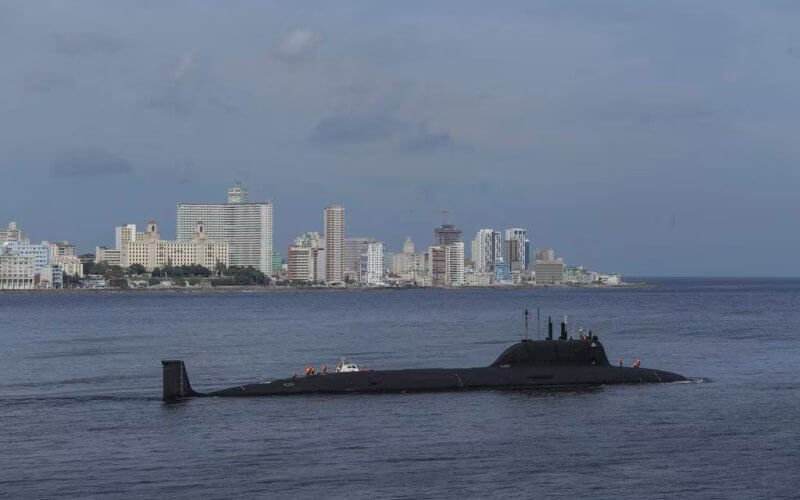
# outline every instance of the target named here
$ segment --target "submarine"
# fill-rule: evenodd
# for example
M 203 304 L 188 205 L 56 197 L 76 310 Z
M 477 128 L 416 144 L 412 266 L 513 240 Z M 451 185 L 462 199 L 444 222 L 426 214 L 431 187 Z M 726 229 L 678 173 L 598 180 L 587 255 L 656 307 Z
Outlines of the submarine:
M 183 360 L 162 360 L 164 402 L 172 402 L 188 398 L 205 397 L 244 397 L 349 393 L 394 393 L 506 389 L 565 388 L 620 384 L 668 383 L 688 380 L 684 376 L 671 372 L 642 367 L 635 363 L 633 367 L 614 366 L 609 362 L 604 347 L 596 335 L 581 336 L 577 339 L 568 338 L 566 322 L 561 323 L 560 338 L 553 339 L 553 321 L 548 319 L 548 334 L 545 340 L 523 340 L 507 348 L 490 366 L 469 368 L 374 370 L 364 370 L 353 364 L 342 364 L 336 372 L 317 373 L 307 370 L 307 375 L 240 385 L 212 392 L 200 393 L 192 390 Z

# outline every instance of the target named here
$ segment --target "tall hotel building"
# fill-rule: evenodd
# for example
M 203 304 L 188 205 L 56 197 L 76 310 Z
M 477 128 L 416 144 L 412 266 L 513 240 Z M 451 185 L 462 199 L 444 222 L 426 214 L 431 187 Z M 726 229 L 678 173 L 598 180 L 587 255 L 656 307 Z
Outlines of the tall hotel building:
M 337 204 L 324 209 L 325 266 L 325 279 L 326 283 L 342 283 L 343 277 L 344 244 L 345 228 L 345 209 Z
M 272 274 L 273 208 L 270 202 L 252 203 L 248 201 L 248 194 L 245 188 L 238 184 L 228 189 L 228 202 L 223 204 L 215 203 L 180 203 L 177 208 L 177 241 L 191 241 L 195 235 L 196 223 L 202 222 L 207 240 L 217 242 L 227 242 L 229 246 L 229 260 L 231 266 L 251 266 L 267 274 Z

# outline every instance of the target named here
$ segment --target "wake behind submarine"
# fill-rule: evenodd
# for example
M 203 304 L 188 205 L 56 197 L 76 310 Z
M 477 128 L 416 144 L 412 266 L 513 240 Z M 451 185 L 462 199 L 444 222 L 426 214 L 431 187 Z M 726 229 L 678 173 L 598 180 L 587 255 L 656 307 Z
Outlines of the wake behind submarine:
M 687 380 L 684 376 L 670 372 L 640 367 L 637 362 L 634 367 L 612 366 L 598 337 L 590 333 L 575 340 L 567 337 L 566 321 L 561 323 L 560 339 L 553 339 L 553 322 L 548 320 L 548 337 L 544 340 L 523 340 L 506 349 L 492 364 L 486 367 L 441 369 L 361 370 L 354 364 L 343 364 L 334 372 L 315 373 L 308 369 L 306 376 L 246 384 L 207 393 L 198 393 L 192 389 L 182 360 L 163 360 L 163 401 L 167 402 L 196 397 L 247 397 L 307 394 L 421 392 L 475 390 L 487 389 L 561 388 L 619 384 L 666 383 Z

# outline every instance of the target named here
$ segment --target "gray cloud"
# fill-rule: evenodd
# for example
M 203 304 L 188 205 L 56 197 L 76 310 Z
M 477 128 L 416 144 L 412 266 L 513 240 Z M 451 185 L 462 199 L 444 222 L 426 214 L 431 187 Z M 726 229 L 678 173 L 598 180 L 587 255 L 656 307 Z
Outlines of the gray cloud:
M 277 45 L 275 49 L 275 53 L 278 58 L 288 62 L 294 62 L 309 58 L 315 49 L 321 41 L 321 37 L 313 31 L 306 29 L 294 29 L 284 36 Z
M 374 142 L 388 139 L 407 129 L 407 124 L 386 114 L 376 113 L 367 114 L 343 113 L 330 116 L 319 121 L 314 127 L 310 138 L 312 142 L 323 144 L 353 144 Z
M 22 84 L 24 89 L 29 92 L 40 93 L 48 93 L 58 89 L 71 85 L 73 82 L 72 78 L 56 73 L 47 71 L 31 72 L 24 77 Z
M 83 151 L 71 152 L 56 160 L 51 164 L 50 171 L 51 175 L 58 177 L 103 177 L 121 175 L 125 175 L 133 172 L 133 165 L 128 161 L 104 151 L 94 150 L 85 150 Z
M 98 54 L 109 55 L 114 55 L 124 49 L 127 44 L 122 40 L 111 36 L 92 33 L 61 33 L 53 36 L 53 42 L 57 51 L 64 55 L 72 56 Z
M 436 133 L 432 133 L 423 131 L 402 142 L 398 149 L 403 152 L 409 153 L 424 154 L 431 153 L 450 148 L 455 144 L 450 134 L 446 132 Z

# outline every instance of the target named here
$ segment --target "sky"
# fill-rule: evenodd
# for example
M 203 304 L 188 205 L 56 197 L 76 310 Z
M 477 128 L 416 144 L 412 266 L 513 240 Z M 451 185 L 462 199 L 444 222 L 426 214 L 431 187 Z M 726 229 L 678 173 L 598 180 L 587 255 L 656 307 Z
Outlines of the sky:
M 284 254 L 293 238 L 307 231 L 322 231 L 322 208 L 337 203 L 345 206 L 347 235 L 375 237 L 397 251 L 408 234 L 420 248 L 430 245 L 443 208 L 464 234 L 467 248 L 477 228 L 527 227 L 534 248 L 552 247 L 569 264 L 628 275 L 800 276 L 800 30 L 800 1 L 583 1 L 567 0 L 399 2 L 297 2 L 176 0 L 94 1 L 0 0 L 0 225 L 14 219 L 33 240 L 70 240 L 83 252 L 114 243 L 114 226 L 157 219 L 163 236 L 174 239 L 177 202 L 224 202 L 226 188 L 238 179 L 249 189 L 251 199 L 274 204 L 274 247 Z

